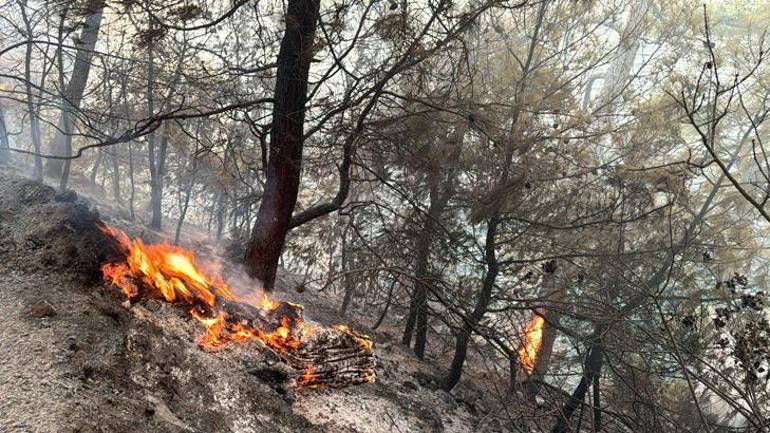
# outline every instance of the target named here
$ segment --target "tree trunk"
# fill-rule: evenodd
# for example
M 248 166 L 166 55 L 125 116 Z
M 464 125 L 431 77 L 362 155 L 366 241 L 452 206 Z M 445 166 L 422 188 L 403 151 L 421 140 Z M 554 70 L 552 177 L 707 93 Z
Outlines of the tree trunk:
M 165 170 L 165 163 L 169 136 L 167 123 L 163 123 L 160 128 L 161 132 L 161 140 L 159 149 L 156 149 L 157 142 L 156 141 L 157 136 L 154 130 L 147 135 L 151 191 L 151 199 L 150 203 L 151 211 L 151 221 L 150 226 L 157 230 L 162 230 L 162 209 L 163 185 Z M 148 114 L 148 118 L 155 117 L 154 96 L 155 98 L 154 86 L 155 78 L 154 51 L 150 45 L 147 52 L 148 61 L 147 64 L 147 87 L 146 94 Z
M 133 153 L 133 141 L 129 141 L 127 144 L 128 150 L 128 155 L 129 187 L 129 212 L 131 221 L 134 221 L 135 217 L 135 210 L 134 206 L 135 192 L 134 164 Z M 131 111 L 129 108 L 126 87 L 126 78 L 124 77 L 121 81 L 121 93 L 123 96 L 123 113 L 125 118 L 129 118 Z
M 122 200 L 121 197 L 120 178 L 118 154 L 118 146 L 113 146 L 108 150 L 110 151 L 104 150 L 104 152 L 108 152 L 111 159 L 112 182 L 113 198 L 116 204 L 121 204 Z M 107 103 L 109 107 L 114 107 L 115 105 L 113 98 L 113 92 L 114 88 L 112 86 L 107 93 Z M 111 122 L 111 127 L 117 131 L 120 127 L 120 120 L 113 118 Z M 123 95 L 124 101 L 126 98 L 125 91 L 124 80 L 120 87 L 124 91 Z
M 10 158 L 9 153 L 9 141 L 6 123 L 5 118 L 4 109 L 0 103 L 0 163 L 8 163 Z
M 165 165 L 168 143 L 168 136 L 167 127 L 165 123 L 161 135 L 161 141 L 159 149 L 156 157 L 154 134 L 152 142 L 148 144 L 150 162 L 151 184 L 151 227 L 157 230 L 162 230 L 162 209 L 163 187 L 163 180 L 165 172 Z
M 58 35 L 58 47 L 57 51 L 59 88 L 61 93 L 61 116 L 60 118 L 61 148 L 57 149 L 59 155 L 66 156 L 70 156 L 72 151 L 72 124 L 71 115 L 73 110 L 65 90 L 64 57 L 64 28 L 66 12 L 61 13 Z M 67 185 L 72 160 L 66 159 L 60 169 L 60 180 L 59 189 L 64 190 Z M 52 160 L 61 162 L 63 160 Z
M 120 204 L 122 202 L 121 197 L 120 177 L 118 155 L 118 147 L 114 147 L 110 149 L 111 155 L 112 166 L 113 182 L 113 197 L 116 203 Z
M 216 226 L 215 239 L 218 243 L 221 240 L 225 225 L 225 217 L 227 208 L 228 200 L 227 196 L 223 195 L 218 204 L 216 212 Z
M 437 182 L 433 179 L 430 186 L 430 202 L 423 228 L 419 235 L 417 242 L 415 269 L 415 286 L 410 305 L 410 310 L 401 343 L 408 346 L 411 342 L 413 331 L 416 333 L 414 351 L 419 359 L 423 359 L 425 350 L 427 335 L 428 298 L 429 286 L 429 274 L 430 250 L 436 226 L 446 203 L 439 195 Z
M 274 287 L 276 271 L 298 195 L 302 157 L 305 108 L 308 86 L 308 77 L 320 0 L 289 0 L 288 5 L 285 30 L 277 60 L 277 67 L 272 126 L 270 133 L 270 145 L 265 187 L 257 218 L 245 256 L 245 265 L 250 276 L 260 280 L 267 291 Z
M 341 269 L 345 274 L 343 278 L 344 288 L 344 294 L 343 301 L 340 308 L 340 314 L 344 317 L 350 304 L 355 291 L 355 284 L 349 271 L 350 269 L 350 257 L 351 253 L 350 249 L 349 240 L 347 239 L 350 228 L 354 223 L 354 216 L 352 213 L 342 234 L 341 259 Z
M 71 142 L 71 132 L 73 128 L 72 119 L 72 114 L 75 110 L 79 109 L 87 83 L 102 18 L 102 14 L 105 4 L 105 0 L 99 0 L 93 3 L 93 8 L 85 20 L 85 24 L 80 35 L 76 40 L 75 44 L 77 51 L 70 80 L 66 88 L 61 89 L 65 103 L 58 124 L 58 129 L 48 147 L 52 155 L 63 156 L 68 156 L 67 144 Z M 52 177 L 58 177 L 62 175 L 65 169 L 65 160 L 59 159 L 49 159 L 46 164 L 46 174 Z
M 129 173 L 130 190 L 129 199 L 129 206 L 130 218 L 132 222 L 135 218 L 135 210 L 134 206 L 135 192 L 134 165 L 133 160 L 133 143 L 129 141 L 128 146 L 128 151 Z
M 97 152 L 97 156 L 93 166 L 92 167 L 89 178 L 90 178 L 91 184 L 96 185 L 96 179 L 98 172 L 103 156 L 103 152 L 100 148 Z
M 492 292 L 499 270 L 495 249 L 495 239 L 498 225 L 500 221 L 496 215 L 488 221 L 485 243 L 485 259 L 487 267 L 483 284 L 472 313 L 465 319 L 456 339 L 455 351 L 448 374 L 442 379 L 442 388 L 448 392 L 459 382 L 466 357 L 468 346 L 473 330 L 480 322 L 485 314 L 492 297 Z
M 196 182 L 197 172 L 197 147 L 196 150 L 193 154 L 191 177 L 190 186 L 186 188 L 184 201 L 181 203 L 180 216 L 177 223 L 175 234 L 174 243 L 178 245 L 183 225 L 189 206 L 190 199 Z
M 566 433 L 569 429 L 569 422 L 576 409 L 582 405 L 585 400 L 588 386 L 594 382 L 600 375 L 603 362 L 603 355 L 602 334 L 604 330 L 604 326 L 598 326 L 592 337 L 589 351 L 586 357 L 584 371 L 581 380 L 568 400 L 562 408 L 552 429 L 552 433 Z
M 599 104 L 601 104 L 600 113 L 616 115 L 619 107 L 618 100 L 622 93 L 629 84 L 629 80 L 634 78 L 632 71 L 637 54 L 641 46 L 641 42 L 645 32 L 645 18 L 652 9 L 646 0 L 638 0 L 633 3 L 626 22 L 620 34 L 618 56 L 609 64 L 607 73 L 598 98 Z
M 543 335 L 541 348 L 536 359 L 535 366 L 533 372 L 535 377 L 542 378 L 547 372 L 557 332 L 557 326 L 560 320 L 560 315 L 559 308 L 564 296 L 565 285 L 560 284 L 556 275 L 557 266 L 554 260 L 546 263 L 543 285 L 543 297 L 548 306 L 542 314 L 545 321 L 543 329 Z
M 27 38 L 29 42 L 26 46 L 25 57 L 25 67 L 24 72 L 27 109 L 30 116 L 30 133 L 35 155 L 34 159 L 35 163 L 34 176 L 35 180 L 42 181 L 43 177 L 43 166 L 42 159 L 40 155 L 42 150 L 39 117 L 39 108 L 35 104 L 35 95 L 33 92 L 31 67 L 33 46 L 32 42 L 33 38 L 33 32 L 32 25 L 26 11 L 26 2 L 21 5 L 20 9 L 25 28 Z

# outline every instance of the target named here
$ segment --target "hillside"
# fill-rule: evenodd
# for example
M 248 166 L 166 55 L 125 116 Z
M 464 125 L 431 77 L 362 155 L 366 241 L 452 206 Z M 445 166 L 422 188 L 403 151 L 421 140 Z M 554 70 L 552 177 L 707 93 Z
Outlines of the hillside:
M 99 270 L 106 241 L 94 224 L 100 219 L 91 203 L 71 192 L 57 193 L 53 189 L 7 173 L 0 175 L 0 351 L 5 356 L 0 368 L 0 430 L 6 432 L 330 432 L 448 432 L 505 431 L 505 413 L 470 383 L 463 383 L 451 394 L 430 388 L 430 377 L 437 373 L 432 365 L 422 363 L 382 332 L 373 334 L 378 365 L 376 383 L 340 389 L 295 389 L 267 372 L 279 361 L 252 345 L 235 346 L 211 354 L 201 350 L 194 342 L 201 330 L 182 308 L 154 300 L 144 300 L 127 309 L 117 288 L 104 286 Z M 283 276 L 274 297 L 304 304 L 307 318 L 324 325 L 342 322 L 332 301 L 311 288 L 301 293 L 289 292 L 291 276 Z M 132 233 L 142 230 L 136 227 L 122 227 Z M 352 325 L 368 332 L 362 324 Z

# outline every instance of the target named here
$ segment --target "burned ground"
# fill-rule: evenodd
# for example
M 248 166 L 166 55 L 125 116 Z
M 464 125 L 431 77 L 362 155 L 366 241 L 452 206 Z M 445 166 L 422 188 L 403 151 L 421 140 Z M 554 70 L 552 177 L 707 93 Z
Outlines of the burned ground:
M 99 267 L 109 253 L 109 241 L 95 226 L 100 217 L 89 203 L 71 192 L 58 193 L 51 188 L 7 174 L 0 174 L 0 351 L 4 358 L 0 366 L 0 431 L 19 432 L 262 432 L 500 431 L 501 421 L 470 383 L 462 385 L 453 395 L 433 389 L 428 378 L 437 373 L 381 334 L 375 335 L 375 353 L 379 359 L 377 383 L 337 390 L 321 389 L 294 391 L 279 360 L 250 343 L 210 354 L 195 345 L 196 323 L 187 317 L 185 308 L 149 300 L 127 309 L 119 291 L 101 284 Z M 305 303 L 309 318 L 328 325 L 341 321 L 330 301 L 319 297 L 318 291 L 310 290 L 301 293 L 277 293 L 278 297 Z

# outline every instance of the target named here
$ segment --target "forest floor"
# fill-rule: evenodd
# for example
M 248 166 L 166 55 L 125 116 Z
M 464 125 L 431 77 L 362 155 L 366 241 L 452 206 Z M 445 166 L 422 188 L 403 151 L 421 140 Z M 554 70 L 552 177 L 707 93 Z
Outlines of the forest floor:
M 196 325 L 179 307 L 148 299 L 126 309 L 118 289 L 105 287 L 99 273 L 101 240 L 93 228 L 99 217 L 93 204 L 71 192 L 58 193 L 52 188 L 26 180 L 0 166 L 0 354 L 0 432 L 10 432 L 424 432 L 509 431 L 514 424 L 517 431 L 528 431 L 523 422 L 515 422 L 501 404 L 483 393 L 472 381 L 464 380 L 451 394 L 435 388 L 436 365 L 417 360 L 412 353 L 382 332 L 374 334 L 378 378 L 375 383 L 340 389 L 289 390 L 258 373 L 261 367 L 276 361 L 249 344 L 213 353 L 201 351 L 195 343 Z M 326 298 L 315 289 L 289 293 L 291 276 L 283 276 L 274 297 L 304 304 L 307 318 L 324 325 L 339 323 L 336 300 Z M 145 230 L 103 212 L 102 218 L 132 234 Z

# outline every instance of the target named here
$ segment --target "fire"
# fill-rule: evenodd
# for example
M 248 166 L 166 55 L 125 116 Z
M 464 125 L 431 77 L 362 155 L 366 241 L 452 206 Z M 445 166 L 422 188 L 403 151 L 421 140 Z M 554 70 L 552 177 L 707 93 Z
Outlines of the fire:
M 519 362 L 528 375 L 531 375 L 534 370 L 536 364 L 536 360 L 542 346 L 543 338 L 543 332 L 545 321 L 541 315 L 536 314 L 526 327 L 524 339 L 522 346 L 519 351 Z
M 301 387 L 313 387 L 318 386 L 314 384 L 316 377 L 316 368 L 311 365 L 304 372 L 301 378 L 299 379 L 298 384 Z
M 260 302 L 260 307 L 264 310 L 266 310 L 271 311 L 276 309 L 279 308 L 280 304 L 272 300 L 265 294 L 262 298 Z
M 352 336 L 355 340 L 358 345 L 364 349 L 368 350 L 372 350 L 372 341 L 370 337 L 366 335 L 360 334 L 352 330 L 349 326 L 342 324 L 338 324 L 333 326 L 334 329 Z
M 151 291 L 150 296 L 160 298 L 168 302 L 181 302 L 191 304 L 202 303 L 210 307 L 215 307 L 217 297 L 234 300 L 235 298 L 230 289 L 219 276 L 215 278 L 209 277 L 197 267 L 194 256 L 191 252 L 167 243 L 151 245 L 145 245 L 139 238 L 131 242 L 125 233 L 112 227 L 106 227 L 102 229 L 117 241 L 121 249 L 128 255 L 125 263 L 106 263 L 102 269 L 105 279 L 122 289 L 130 301 L 141 295 L 139 288 L 147 288 Z
M 137 238 L 132 241 L 123 231 L 105 225 L 102 230 L 116 241 L 118 247 L 126 257 L 124 262 L 103 264 L 102 270 L 106 282 L 119 287 L 131 303 L 141 297 L 149 297 L 172 303 L 186 304 L 190 306 L 190 313 L 206 330 L 197 340 L 198 345 L 205 350 L 211 351 L 219 349 L 228 343 L 254 341 L 283 355 L 300 348 L 304 338 L 313 333 L 313 328 L 302 320 L 302 305 L 273 300 L 265 294 L 255 306 L 240 302 L 220 275 L 211 275 L 199 267 L 192 252 L 167 243 L 157 244 L 146 244 Z M 335 325 L 334 329 L 349 336 L 358 346 L 371 353 L 372 342 L 370 337 L 357 333 L 345 325 Z M 302 377 L 298 381 L 298 386 L 318 386 L 315 365 L 305 366 Z M 374 373 L 367 373 L 366 381 L 374 381 Z M 248 314 L 239 314 L 242 310 Z

